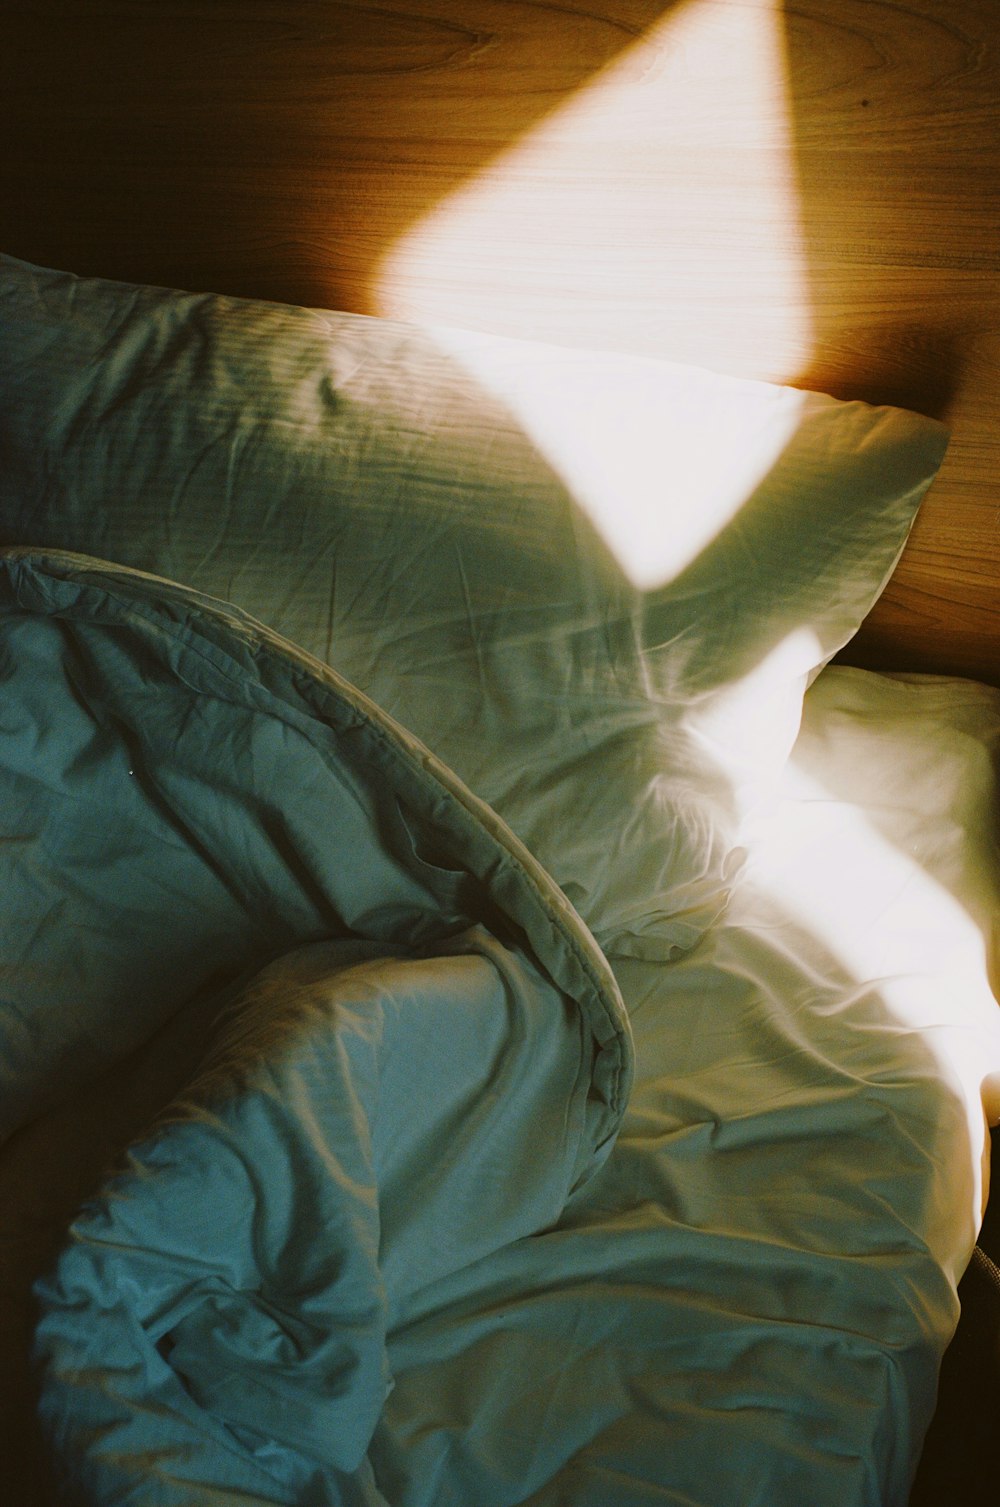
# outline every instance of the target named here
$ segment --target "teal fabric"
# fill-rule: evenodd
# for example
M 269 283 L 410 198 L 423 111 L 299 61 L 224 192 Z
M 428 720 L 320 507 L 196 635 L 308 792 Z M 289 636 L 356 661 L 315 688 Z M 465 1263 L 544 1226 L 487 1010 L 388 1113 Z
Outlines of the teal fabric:
M 1 804 L 11 860 L 1 898 L 5 952 L 0 1027 L 0 1099 L 8 1129 L 59 1090 L 126 1052 L 192 998 L 217 1017 L 212 1050 L 185 1094 L 78 1221 L 52 1279 L 40 1288 L 42 1411 L 71 1498 L 97 1502 L 381 1503 L 365 1455 L 390 1384 L 384 1337 L 423 1290 L 550 1224 L 608 1154 L 627 1099 L 632 1069 L 629 1028 L 608 966 L 562 894 L 506 828 L 423 748 L 338 677 L 242 615 L 169 583 L 74 556 L 8 551 L 0 561 Z
M 409 1324 L 389 1335 L 388 1354 L 394 1381 L 369 1456 L 391 1507 L 758 1507 L 903 1507 L 934 1403 L 938 1364 L 958 1314 L 953 1283 L 930 1239 L 955 1240 L 954 1214 L 970 1199 L 965 1108 L 942 1086 L 940 1070 L 917 1035 L 903 1042 L 876 985 L 863 989 L 807 938 L 809 965 L 800 964 L 804 936 L 777 904 L 740 893 L 731 916 L 694 952 L 668 968 L 637 962 L 621 965 L 621 982 L 631 1009 L 640 1074 L 615 1150 L 597 1176 L 572 1199 L 556 1226 L 432 1287 L 413 1302 Z M 896 1068 L 886 1067 L 888 1034 L 896 1050 Z
M 129 1051 L 194 994 L 208 994 L 296 945 L 321 938 L 357 937 L 422 948 L 484 920 L 519 939 L 585 1015 L 594 1057 L 593 1144 L 609 1142 L 627 1095 L 630 1070 L 627 1023 L 609 967 L 559 890 L 511 833 L 419 744 L 340 678 L 246 617 L 177 586 L 75 557 L 9 551 L 0 559 L 1 807 L 8 863 L 2 902 L 6 958 L 0 989 L 0 1133 L 9 1131 L 67 1086 Z
M 127 1168 L 77 1220 L 53 1278 L 42 1286 L 37 1349 L 43 1372 L 42 1415 L 58 1460 L 85 1501 L 177 1504 L 204 1501 L 381 1504 L 366 1457 L 392 1383 L 385 1340 L 432 1285 L 473 1268 L 557 1220 L 576 1180 L 587 1083 L 581 1080 L 581 1019 L 559 1009 L 554 988 L 481 928 L 472 928 L 432 958 L 387 956 L 381 944 L 349 941 L 315 945 L 273 963 L 226 1012 L 211 1061 L 159 1130 L 130 1152 Z
M 37 1291 L 42 1418 L 68 1502 L 95 1507 L 569 1507 L 904 1507 L 943 1348 L 956 1319 L 955 1262 L 975 1200 L 968 1105 L 926 1039 L 894 1013 L 905 980 L 854 974 L 769 892 L 785 842 L 837 803 L 792 801 L 773 853 L 763 839 L 725 920 L 677 964 L 618 961 L 632 1025 L 603 958 L 552 882 L 500 823 L 418 743 L 334 674 L 237 612 L 168 583 L 74 557 L 10 552 L 0 561 L 0 663 L 10 866 L 7 988 L 20 990 L 2 1014 L 5 1101 L 22 1107 L 124 1049 L 185 1000 L 209 1019 L 209 1043 L 174 1098 L 76 1218 L 63 1253 Z M 962 1007 L 961 975 L 911 980 L 950 1016 Z M 816 862 L 791 872 L 807 893 Z M 632 1030 L 641 1069 L 632 1089 Z

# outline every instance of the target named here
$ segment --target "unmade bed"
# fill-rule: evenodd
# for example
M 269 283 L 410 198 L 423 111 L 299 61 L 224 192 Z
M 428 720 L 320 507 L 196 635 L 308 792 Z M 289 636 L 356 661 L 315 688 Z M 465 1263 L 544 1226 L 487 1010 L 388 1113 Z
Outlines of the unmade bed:
M 996 910 L 996 692 L 975 683 L 825 668 L 887 578 L 947 442 L 942 426 L 914 415 L 660 363 L 76 278 L 5 260 L 7 532 L 5 571 L 5 1125 L 11 1131 L 71 1088 L 84 1096 L 9 1141 L 10 1250 L 24 1252 L 7 1328 L 21 1339 L 31 1257 L 46 1256 L 32 1346 L 47 1453 L 70 1500 L 422 1503 L 905 1502 L 985 1197 L 983 1161 L 1000 1078 L 1000 1021 L 991 987 Z M 648 422 L 677 467 L 667 530 L 651 512 L 642 557 L 633 561 L 528 438 L 517 413 L 530 403 L 614 493 Z M 705 530 L 707 509 L 722 507 L 733 444 L 758 454 L 758 484 L 733 521 Z M 29 1149 L 56 1161 L 66 1132 L 77 1149 L 93 1134 L 108 1168 L 79 1148 L 51 1191 L 29 1172 Z M 53 1265 L 53 1226 L 84 1198 Z M 123 1162 L 109 1144 L 124 1125 L 133 1144 Z M 699 491 L 684 450 L 704 458 Z
M 623 1 L 616 9 L 443 0 L 394 8 L 252 0 L 242 8 L 48 1 L 9 8 L 0 307 L 0 1476 L 18 1504 L 363 1507 L 973 1507 L 996 1474 L 992 1405 L 1000 1348 L 990 1127 L 1000 1120 L 996 432 L 996 45 L 988 6 Z

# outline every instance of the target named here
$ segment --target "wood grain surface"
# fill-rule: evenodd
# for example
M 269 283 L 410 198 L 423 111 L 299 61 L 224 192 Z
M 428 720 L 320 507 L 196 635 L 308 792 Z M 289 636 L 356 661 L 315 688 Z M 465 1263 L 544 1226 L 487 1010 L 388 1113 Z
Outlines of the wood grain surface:
M 563 342 L 639 351 L 915 408 L 949 419 L 954 441 L 893 581 L 847 656 L 864 664 L 965 673 L 1000 683 L 1000 11 L 995 0 L 572 0 L 399 0 L 380 6 L 315 0 L 0 0 L 0 245 L 17 256 L 85 273 L 463 324 Z

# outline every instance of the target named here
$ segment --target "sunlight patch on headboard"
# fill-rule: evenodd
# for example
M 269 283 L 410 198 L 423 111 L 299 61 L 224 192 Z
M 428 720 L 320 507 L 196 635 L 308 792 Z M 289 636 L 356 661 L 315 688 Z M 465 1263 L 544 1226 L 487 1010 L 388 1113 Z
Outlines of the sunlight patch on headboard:
M 685 0 L 577 93 L 428 212 L 384 255 L 371 281 L 372 303 L 379 314 L 580 343 L 573 312 L 590 299 L 586 342 L 621 346 L 622 297 L 650 315 L 631 321 L 630 348 L 746 375 L 786 381 L 805 368 L 812 355 L 809 282 L 799 215 L 793 132 L 788 101 L 783 7 L 778 0 L 735 6 L 711 0 Z M 612 305 L 606 297 L 609 267 L 622 291 Z M 602 301 L 607 310 L 607 342 L 598 314 Z

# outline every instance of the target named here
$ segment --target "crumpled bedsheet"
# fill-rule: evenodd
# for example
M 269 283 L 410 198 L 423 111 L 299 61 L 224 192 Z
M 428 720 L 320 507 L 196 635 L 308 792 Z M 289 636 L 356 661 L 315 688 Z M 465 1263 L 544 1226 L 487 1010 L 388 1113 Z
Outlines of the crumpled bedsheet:
M 321 683 L 325 724 L 336 701 L 380 727 L 373 812 L 420 767 L 433 781 L 434 803 L 421 807 L 422 776 L 405 785 L 408 824 L 381 823 L 397 860 L 408 845 L 420 886 L 445 889 L 398 908 L 379 935 L 294 936 L 205 997 L 211 1024 L 176 1094 L 83 1209 L 38 1294 L 42 1312 L 36 1342 L 45 1428 L 72 1503 L 413 1507 L 905 1507 L 982 1202 L 983 1102 L 1000 1061 L 1000 1015 L 990 986 L 1000 890 L 993 836 L 1000 705 L 994 692 L 827 670 L 809 695 L 802 734 L 776 800 L 748 833 L 749 859 L 726 916 L 691 953 L 671 965 L 602 957 L 527 855 L 415 745 L 342 683 L 264 635 L 235 678 L 274 695 L 276 665 L 294 662 L 299 690 Z M 122 573 L 118 592 L 157 626 L 142 664 L 154 680 L 155 646 L 209 625 L 224 639 L 258 632 L 199 599 Z M 18 559 L 20 607 L 67 623 L 108 587 L 95 566 Z M 363 793 L 370 749 L 349 767 Z M 98 767 L 74 747 L 69 768 Z
M 78 1219 L 54 1279 L 43 1287 L 38 1347 L 44 1365 L 43 1420 L 85 1500 L 186 1503 L 195 1500 L 382 1504 L 366 1453 L 393 1382 L 386 1335 L 403 1331 L 428 1290 L 556 1222 L 576 1180 L 581 1121 L 579 1023 L 557 1008 L 520 958 L 477 927 L 431 958 L 387 957 L 381 945 L 354 941 L 315 944 L 272 963 L 224 1013 L 210 1059 L 155 1133 L 130 1151 L 127 1167 Z

